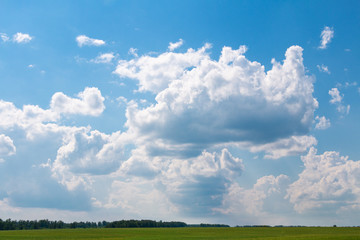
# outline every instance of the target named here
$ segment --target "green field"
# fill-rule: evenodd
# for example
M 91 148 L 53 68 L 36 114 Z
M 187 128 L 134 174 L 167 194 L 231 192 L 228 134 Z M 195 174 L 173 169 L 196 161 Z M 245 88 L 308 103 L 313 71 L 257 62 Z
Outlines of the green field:
M 150 239 L 154 240 L 169 239 L 227 239 L 288 239 L 296 240 L 300 239 L 360 239 L 360 228 L 324 227 L 297 227 L 291 228 L 287 227 L 281 228 L 265 228 L 256 227 L 252 228 L 130 228 L 124 228 L 110 229 L 106 228 L 98 229 L 69 229 L 47 230 L 28 230 L 6 231 L 0 231 L 0 239 L 20 239 L 24 240 L 29 239 L 103 239 L 113 240 L 117 239 L 129 239 L 133 240 L 138 239 Z

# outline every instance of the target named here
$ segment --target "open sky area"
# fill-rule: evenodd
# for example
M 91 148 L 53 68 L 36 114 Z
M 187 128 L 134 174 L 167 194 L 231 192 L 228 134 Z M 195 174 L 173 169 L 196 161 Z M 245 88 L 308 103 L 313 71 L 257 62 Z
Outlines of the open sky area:
M 259 1 L 217 1 L 213 0 L 149 1 L 85 1 L 55 0 L 14 1 L 0 0 L 0 219 L 44 219 L 70 221 L 91 221 L 129 219 L 175 220 L 190 223 L 222 223 L 232 225 L 259 224 L 282 225 L 359 225 L 360 205 L 360 73 L 360 1 Z

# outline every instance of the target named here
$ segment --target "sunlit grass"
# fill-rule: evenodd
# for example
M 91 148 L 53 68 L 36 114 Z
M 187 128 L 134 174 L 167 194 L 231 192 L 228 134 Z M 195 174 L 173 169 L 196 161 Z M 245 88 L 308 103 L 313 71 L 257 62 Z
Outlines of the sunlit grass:
M 67 229 L 45 230 L 30 230 L 8 231 L 0 231 L 0 239 L 20 239 L 24 240 L 31 239 L 37 240 L 46 239 L 105 239 L 110 240 L 127 239 L 131 240 L 150 239 L 152 240 L 173 239 L 223 239 L 299 239 L 360 239 L 360 228 L 324 227 L 296 227 L 292 228 L 286 227 L 280 228 L 266 228 L 255 227 L 253 228 L 126 228 L 108 229 L 104 228 L 100 229 Z

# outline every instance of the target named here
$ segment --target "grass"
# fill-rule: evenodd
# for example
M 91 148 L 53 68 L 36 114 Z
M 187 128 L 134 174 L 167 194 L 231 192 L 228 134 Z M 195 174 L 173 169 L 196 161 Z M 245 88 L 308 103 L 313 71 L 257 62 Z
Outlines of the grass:
M 185 239 L 200 240 L 222 239 L 226 240 L 239 239 L 264 239 L 268 240 L 283 239 L 299 240 L 304 239 L 325 239 L 329 240 L 334 239 L 360 239 L 360 228 L 330 227 L 301 227 L 291 228 L 287 227 L 281 228 L 263 228 L 257 227 L 255 228 L 139 228 L 107 229 L 68 229 L 46 230 L 31 230 L 9 231 L 0 231 L 0 239 L 42 240 L 43 239 L 78 239 L 83 240 L 88 239 L 119 240 L 123 239 L 130 240 L 138 240 L 146 239 L 153 240 L 172 239 L 176 240 Z

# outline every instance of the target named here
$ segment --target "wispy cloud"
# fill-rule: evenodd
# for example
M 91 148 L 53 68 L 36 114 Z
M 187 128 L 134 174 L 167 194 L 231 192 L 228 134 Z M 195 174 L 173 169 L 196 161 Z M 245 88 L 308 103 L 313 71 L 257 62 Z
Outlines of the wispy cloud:
M 0 37 L 3 42 L 6 42 L 10 40 L 10 39 L 6 33 L 0 33 Z
M 337 106 L 337 110 L 339 113 L 348 114 L 350 110 L 350 105 L 345 106 L 343 103 L 343 95 L 340 95 L 340 93 L 338 89 L 337 88 L 333 88 L 328 92 L 331 97 L 330 102 L 331 103 L 336 105 Z
M 321 66 L 319 65 L 317 65 L 317 69 L 318 68 L 320 72 L 325 72 L 323 73 L 331 74 L 331 73 L 328 68 L 329 67 L 322 64 Z
M 76 37 L 76 41 L 77 41 L 79 47 L 86 46 L 100 46 L 105 45 L 105 41 L 98 39 L 94 39 L 89 37 L 85 35 L 80 35 Z
M 111 62 L 115 57 L 114 53 L 110 52 L 111 53 L 107 53 L 101 54 L 97 57 L 96 58 L 91 60 L 91 62 L 98 63 L 111 63 Z
M 135 56 L 133 57 L 138 57 L 137 50 L 139 49 L 134 48 L 130 48 L 128 52 L 128 54 Z
M 320 46 L 317 48 L 322 49 L 326 49 L 334 36 L 334 30 L 331 28 L 327 26 L 326 26 L 321 33 L 321 39 Z
M 178 48 L 183 45 L 183 41 L 184 43 L 183 39 L 179 39 L 179 41 L 174 43 L 170 42 L 168 48 L 171 52 L 172 51 Z

